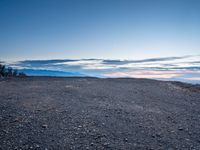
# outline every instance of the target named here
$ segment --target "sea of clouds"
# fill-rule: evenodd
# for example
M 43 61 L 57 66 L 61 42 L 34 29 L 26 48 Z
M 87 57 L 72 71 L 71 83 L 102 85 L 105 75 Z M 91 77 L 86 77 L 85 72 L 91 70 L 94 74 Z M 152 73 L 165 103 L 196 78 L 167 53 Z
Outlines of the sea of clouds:
M 120 78 L 128 77 L 135 78 L 147 78 L 163 80 L 171 80 L 188 82 L 193 83 L 200 83 L 200 55 L 189 55 L 191 56 L 173 57 L 153 58 L 149 59 L 137 60 L 120 60 L 98 59 L 79 59 L 71 60 L 73 59 L 55 60 L 27 60 L 7 63 L 7 65 L 25 72 L 29 75 L 42 76 L 87 76 L 107 78 L 107 77 Z

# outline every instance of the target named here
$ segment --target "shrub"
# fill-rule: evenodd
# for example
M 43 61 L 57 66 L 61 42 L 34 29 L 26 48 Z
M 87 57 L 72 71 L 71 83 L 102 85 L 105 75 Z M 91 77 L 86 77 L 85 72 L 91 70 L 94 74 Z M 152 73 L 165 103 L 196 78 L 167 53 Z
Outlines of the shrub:
M 0 64 L 0 77 L 15 77 L 19 76 L 22 77 L 26 76 L 26 74 L 22 72 L 21 72 L 17 73 L 19 72 L 15 69 L 14 71 L 13 68 L 10 67 L 6 68 L 5 65 Z
M 5 65 L 1 65 L 0 63 L 0 76 L 4 77 L 6 74 L 6 70 Z

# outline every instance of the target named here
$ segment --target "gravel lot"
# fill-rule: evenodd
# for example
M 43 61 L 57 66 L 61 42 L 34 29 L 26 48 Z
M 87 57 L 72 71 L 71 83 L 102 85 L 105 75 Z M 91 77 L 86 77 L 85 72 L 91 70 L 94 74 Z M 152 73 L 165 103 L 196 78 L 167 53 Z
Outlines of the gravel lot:
M 143 79 L 108 79 L 86 78 L 65 78 L 43 77 L 27 77 L 25 78 L 15 78 L 0 80 L 0 150 L 36 149 L 40 150 L 67 149 L 74 149 L 81 150 L 94 149 L 125 150 L 130 149 L 143 150 L 173 150 L 177 149 L 184 150 L 200 150 L 200 87 L 176 82 L 168 82 Z

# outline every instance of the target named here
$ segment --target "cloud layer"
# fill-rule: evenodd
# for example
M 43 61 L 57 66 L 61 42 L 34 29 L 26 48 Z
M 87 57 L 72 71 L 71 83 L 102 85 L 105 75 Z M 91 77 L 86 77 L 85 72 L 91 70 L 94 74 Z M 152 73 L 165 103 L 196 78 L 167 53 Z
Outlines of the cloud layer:
M 174 80 L 187 81 L 199 83 L 200 73 L 200 55 L 191 55 L 193 56 L 172 57 L 156 58 L 140 60 L 123 60 L 89 59 L 84 59 L 72 60 L 68 59 L 60 60 L 28 60 L 11 63 L 8 64 L 15 68 L 21 69 L 25 69 L 53 71 L 71 72 L 73 73 L 76 72 L 78 77 L 78 74 L 89 76 L 102 77 L 125 77 L 144 78 L 148 78 L 168 80 Z

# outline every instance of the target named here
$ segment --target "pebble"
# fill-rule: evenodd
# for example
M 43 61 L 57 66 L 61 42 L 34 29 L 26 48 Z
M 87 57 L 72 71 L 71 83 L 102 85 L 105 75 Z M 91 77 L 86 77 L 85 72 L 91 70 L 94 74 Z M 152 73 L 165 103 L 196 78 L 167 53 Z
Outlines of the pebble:
M 128 140 L 129 139 L 125 138 L 124 141 L 127 142 Z
M 106 142 L 102 145 L 107 146 L 110 144 L 107 142 Z
M 184 129 L 181 127 L 179 127 L 178 130 L 180 130 L 180 131 Z
M 43 128 L 47 128 L 49 126 L 47 124 L 43 124 L 42 127 Z
M 157 133 L 156 136 L 160 138 L 161 138 L 161 133 Z
M 9 132 L 6 130 L 2 130 L 3 132 L 7 134 Z
M 15 122 L 19 122 L 19 118 L 15 118 L 14 121 Z
M 93 143 L 89 144 L 92 146 L 95 144 Z
M 41 147 L 37 144 L 36 143 L 36 148 L 40 148 Z

